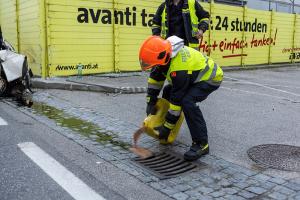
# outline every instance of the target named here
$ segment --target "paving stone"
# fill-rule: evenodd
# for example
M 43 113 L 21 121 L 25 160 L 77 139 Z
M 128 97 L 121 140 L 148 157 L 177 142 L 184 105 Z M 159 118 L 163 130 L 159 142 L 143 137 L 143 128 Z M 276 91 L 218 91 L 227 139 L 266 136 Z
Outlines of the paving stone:
M 191 197 L 186 200 L 199 200 L 199 199 L 195 197 Z
M 194 189 L 186 191 L 184 193 L 192 197 L 196 196 L 198 193 L 200 195 L 199 191 L 195 190 L 197 189 Z
M 244 200 L 246 199 L 240 196 L 234 195 L 227 195 L 223 197 L 226 199 L 231 200 Z
M 290 182 L 295 183 L 299 185 L 300 185 L 300 178 L 296 178 L 291 180 L 290 181 Z
M 178 193 L 178 191 L 170 187 L 165 187 L 167 188 L 160 189 L 160 191 L 170 196 L 174 195 L 174 194 Z
M 246 190 L 252 192 L 256 194 L 262 194 L 266 192 L 268 190 L 264 189 L 265 188 L 251 186 L 251 187 L 246 188 Z
M 181 192 L 179 193 L 177 193 L 172 196 L 174 199 L 179 200 L 186 200 L 190 197 L 188 195 Z
M 215 198 L 224 196 L 225 194 L 225 192 L 221 191 L 214 191 L 216 192 L 209 193 L 209 195 Z
M 274 177 L 269 180 L 269 181 L 277 184 L 282 184 L 286 182 L 284 179 L 276 177 Z
M 200 194 L 198 191 L 194 190 L 190 190 L 190 191 L 183 192 L 186 194 L 191 197 L 199 199 L 205 199 L 205 195 Z
M 251 178 L 261 181 L 267 181 L 271 179 L 272 177 L 262 174 L 258 174 L 252 177 Z
M 296 192 L 286 187 L 279 185 L 273 188 L 275 189 L 272 190 L 279 192 L 283 194 L 289 195 L 294 193 Z
M 141 175 L 137 176 L 138 179 L 145 183 L 149 183 L 152 182 L 151 178 L 147 176 L 139 174 Z
M 258 195 L 251 192 L 249 192 L 245 190 L 242 191 L 241 190 L 238 194 L 238 195 L 243 197 L 247 199 L 253 198 L 257 196 Z
M 222 180 L 223 178 L 227 177 L 227 174 L 220 172 L 215 172 L 217 173 L 212 173 L 210 176 L 216 181 Z
M 222 187 L 220 185 L 216 184 L 211 184 L 213 185 L 208 185 L 215 191 L 220 190 Z
M 239 173 L 235 173 L 237 174 L 232 175 L 232 178 L 236 179 L 238 182 L 247 180 L 249 177 L 246 175 Z
M 150 182 L 150 186 L 154 188 L 159 190 L 165 188 L 165 186 L 161 184 L 156 182 L 152 182 L 151 184 Z
M 289 182 L 285 184 L 284 185 L 284 186 L 292 190 L 296 191 L 300 191 L 300 183 L 298 184 L 299 183 Z
M 215 183 L 216 181 L 212 178 L 208 176 L 205 177 L 199 180 L 202 182 L 208 185 Z
M 268 196 L 276 200 L 283 200 L 287 199 L 287 195 L 282 194 L 278 192 L 274 192 L 268 195 Z
M 168 185 L 170 187 L 174 187 L 178 184 L 173 181 L 168 179 L 165 180 L 161 180 L 160 183 L 166 185 Z
M 173 188 L 176 190 L 181 192 L 186 191 L 191 189 L 193 188 L 188 185 L 184 184 L 179 184 L 181 185 L 177 185 Z
M 209 187 L 202 186 L 195 189 L 200 192 L 200 193 L 205 195 L 210 193 L 214 191 L 213 189 Z
M 264 188 L 268 190 L 269 190 L 275 187 L 276 186 L 278 185 L 276 183 L 268 182 L 261 182 L 259 185 L 259 186 Z
M 243 174 L 249 177 L 249 176 L 253 176 L 257 174 L 259 172 L 252 170 L 248 169 L 240 166 L 234 168 L 237 169 L 238 172 Z
M 185 181 L 180 178 L 182 177 L 178 177 L 174 178 L 168 180 L 171 181 L 176 184 L 183 184 L 184 182 Z
M 227 194 L 232 195 L 238 193 L 238 190 L 240 189 L 236 188 L 223 188 L 219 191 L 222 191 Z
M 239 188 L 242 189 L 246 188 L 247 187 L 251 186 L 251 184 L 247 182 L 237 182 L 239 183 L 235 183 L 234 186 Z
M 223 179 L 218 182 L 216 183 L 222 187 L 227 187 L 232 185 L 232 183 L 225 179 Z M 249 186 L 248 184 L 247 186 Z
M 228 180 L 228 181 L 234 184 L 239 183 L 237 182 L 241 182 L 240 181 L 232 177 L 230 177 L 226 179 Z
M 231 169 L 233 168 L 226 168 L 221 171 L 222 172 L 226 174 L 231 175 L 232 175 L 236 173 L 238 171 Z
M 250 185 L 259 185 L 259 182 L 257 180 L 250 178 L 245 181 Z
M 203 184 L 201 182 L 196 180 L 193 180 L 187 183 L 187 184 L 193 188 L 197 187 Z
M 291 199 L 298 200 L 300 199 L 300 192 L 298 192 L 298 193 L 292 196 Z
M 226 200 L 226 199 L 222 197 L 217 197 L 219 198 L 213 198 L 216 200 Z

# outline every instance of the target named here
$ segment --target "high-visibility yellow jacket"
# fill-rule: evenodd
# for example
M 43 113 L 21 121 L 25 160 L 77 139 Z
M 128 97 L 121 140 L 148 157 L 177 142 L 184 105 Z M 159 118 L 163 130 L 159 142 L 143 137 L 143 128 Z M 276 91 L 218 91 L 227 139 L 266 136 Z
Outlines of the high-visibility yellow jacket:
M 179 117 L 181 110 L 181 102 L 185 95 L 188 90 L 196 84 L 201 82 L 205 82 L 211 85 L 215 86 L 219 86 L 223 79 L 223 72 L 221 68 L 210 58 L 204 55 L 200 52 L 190 47 L 184 46 L 177 53 L 171 60 L 168 66 L 164 66 L 153 68 L 150 74 L 148 81 L 148 99 L 155 98 L 159 95 L 160 91 L 162 88 L 166 79 L 172 86 L 171 94 L 169 99 L 170 103 L 170 108 L 169 113 L 175 117 Z M 166 120 L 165 126 L 171 129 L 175 124 L 176 120 L 170 120 L 173 122 L 169 122 Z
M 185 39 L 185 44 L 193 48 L 199 48 L 199 41 L 195 36 L 199 29 L 203 30 L 204 33 L 208 29 L 209 25 L 209 13 L 203 9 L 201 5 L 195 0 L 183 0 L 182 12 L 182 16 L 184 24 L 184 30 L 181 31 L 185 33 Z M 168 31 L 170 24 L 169 22 L 170 18 L 168 14 L 169 12 L 169 4 L 172 2 L 167 0 L 161 4 L 156 13 L 153 19 L 153 23 L 152 30 L 153 35 L 159 35 L 164 39 L 170 36 Z

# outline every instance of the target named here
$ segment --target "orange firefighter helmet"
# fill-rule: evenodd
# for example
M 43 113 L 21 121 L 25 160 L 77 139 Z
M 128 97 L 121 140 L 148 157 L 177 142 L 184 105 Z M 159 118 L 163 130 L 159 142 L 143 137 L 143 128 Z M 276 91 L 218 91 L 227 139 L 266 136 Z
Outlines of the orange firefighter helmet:
M 150 36 L 145 40 L 141 46 L 139 53 L 139 59 L 141 67 L 143 71 L 147 70 L 156 66 L 162 65 L 166 65 L 170 60 L 170 58 L 172 50 L 171 43 L 167 40 L 165 40 L 158 36 Z

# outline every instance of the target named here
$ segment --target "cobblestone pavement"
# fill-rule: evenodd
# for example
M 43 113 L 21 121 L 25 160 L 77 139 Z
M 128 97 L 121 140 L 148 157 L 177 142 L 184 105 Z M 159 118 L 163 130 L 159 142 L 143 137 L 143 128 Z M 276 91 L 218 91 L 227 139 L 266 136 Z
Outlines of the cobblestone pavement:
M 23 112 L 38 120 L 89 150 L 120 169 L 126 172 L 155 189 L 175 199 L 182 200 L 188 199 L 193 200 L 208 199 L 228 199 L 232 200 L 245 199 L 289 199 L 300 200 L 300 178 L 289 179 L 281 178 L 274 173 L 272 175 L 264 173 L 264 169 L 257 167 L 249 169 L 240 166 L 210 155 L 201 158 L 201 162 L 206 164 L 205 167 L 189 173 L 177 177 L 164 180 L 160 180 L 143 169 L 136 166 L 131 160 L 135 156 L 127 150 L 132 141 L 132 134 L 138 127 L 135 125 L 111 117 L 102 113 L 81 107 L 77 107 L 63 100 L 54 97 L 44 92 L 38 92 L 35 96 L 35 101 L 48 105 L 62 111 L 65 115 L 74 117 L 97 125 L 106 135 L 111 136 L 111 140 L 103 142 L 99 140 L 98 136 L 93 134 L 85 136 L 80 134 L 75 130 L 64 126 L 52 120 L 30 108 L 18 108 Z M 143 146 L 152 150 L 172 151 L 181 154 L 187 150 L 187 146 L 179 143 L 169 146 L 159 145 L 154 139 L 147 137 L 143 137 L 140 142 Z M 14 105 L 11 101 L 7 103 Z

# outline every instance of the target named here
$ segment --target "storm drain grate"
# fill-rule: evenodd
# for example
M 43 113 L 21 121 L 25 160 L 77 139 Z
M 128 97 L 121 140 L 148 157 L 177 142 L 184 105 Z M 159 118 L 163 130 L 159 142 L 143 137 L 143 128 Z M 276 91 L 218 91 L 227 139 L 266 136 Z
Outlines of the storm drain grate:
M 165 179 L 175 177 L 180 175 L 191 171 L 196 169 L 199 165 L 189 162 L 185 161 L 182 157 L 175 154 L 169 153 L 164 153 L 155 154 L 154 156 L 144 159 L 140 158 L 136 158 L 134 159 L 134 163 L 144 168 L 150 173 L 154 175 L 160 179 Z
M 295 171 L 300 172 L 300 147 L 288 145 L 278 144 L 266 144 L 262 145 L 254 146 L 247 151 L 249 157 L 255 162 L 265 167 L 282 170 L 291 171 Z

